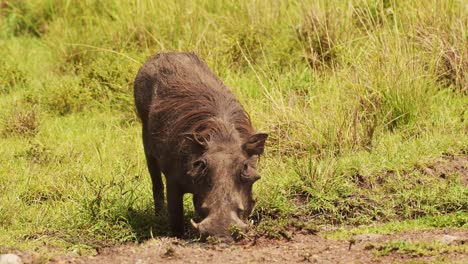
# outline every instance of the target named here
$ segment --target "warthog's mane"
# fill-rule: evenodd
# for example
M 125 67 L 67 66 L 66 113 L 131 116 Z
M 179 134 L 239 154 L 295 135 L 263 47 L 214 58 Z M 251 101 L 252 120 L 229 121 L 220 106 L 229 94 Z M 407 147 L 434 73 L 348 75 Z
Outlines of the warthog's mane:
M 166 63 L 162 62 L 158 66 L 161 78 L 157 79 L 158 87 L 166 86 L 166 88 L 157 90 L 157 98 L 151 107 L 152 123 L 157 124 L 165 124 L 165 127 L 158 127 L 153 133 L 157 140 L 169 142 L 176 150 L 183 151 L 187 143 L 186 137 L 195 134 L 200 135 L 207 140 L 214 140 L 222 142 L 248 138 L 253 132 L 250 118 L 239 102 L 225 85 L 210 71 L 206 65 L 195 56 L 189 57 L 189 61 L 185 57 L 183 61 L 171 60 Z

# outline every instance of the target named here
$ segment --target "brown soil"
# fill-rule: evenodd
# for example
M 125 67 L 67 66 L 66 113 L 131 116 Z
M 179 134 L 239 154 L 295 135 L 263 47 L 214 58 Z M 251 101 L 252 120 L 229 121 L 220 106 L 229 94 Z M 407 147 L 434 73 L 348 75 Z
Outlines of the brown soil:
M 97 256 L 79 257 L 57 257 L 52 260 L 53 263 L 74 263 L 78 264 L 85 263 L 146 263 L 378 263 L 386 263 L 414 261 L 428 261 L 435 260 L 450 263 L 468 263 L 468 252 L 448 252 L 433 256 L 403 254 L 396 252 L 391 252 L 388 256 L 379 257 L 375 255 L 375 248 L 386 242 L 397 240 L 415 242 L 419 241 L 430 242 L 443 240 L 444 235 L 457 236 L 457 240 L 450 243 L 468 244 L 468 231 L 444 230 L 438 230 L 429 232 L 415 232 L 391 235 L 377 235 L 359 236 L 351 242 L 328 239 L 320 235 L 312 235 L 296 234 L 290 241 L 282 240 L 272 240 L 261 238 L 248 244 L 240 245 L 212 244 L 185 241 L 172 238 L 160 238 L 148 241 L 138 246 L 130 245 L 104 249 Z
M 432 176 L 436 176 L 440 177 L 444 179 L 453 174 L 458 174 L 461 180 L 465 186 L 468 186 L 468 155 L 465 153 L 461 155 L 447 155 L 437 160 L 431 164 L 421 169 L 423 173 Z

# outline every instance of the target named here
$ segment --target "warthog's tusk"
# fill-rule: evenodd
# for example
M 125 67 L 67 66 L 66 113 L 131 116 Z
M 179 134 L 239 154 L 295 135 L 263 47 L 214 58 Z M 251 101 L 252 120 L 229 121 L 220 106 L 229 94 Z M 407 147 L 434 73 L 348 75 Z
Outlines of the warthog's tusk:
M 192 219 L 190 219 L 190 221 L 193 227 L 198 230 L 199 228 L 198 224 Z

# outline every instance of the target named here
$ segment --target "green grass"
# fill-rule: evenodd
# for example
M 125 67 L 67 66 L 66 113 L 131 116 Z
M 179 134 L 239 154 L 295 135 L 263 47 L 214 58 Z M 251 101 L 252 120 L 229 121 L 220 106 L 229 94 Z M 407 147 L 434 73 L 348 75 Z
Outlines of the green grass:
M 468 212 L 457 212 L 455 213 L 444 214 L 439 216 L 427 216 L 412 220 L 394 221 L 390 221 L 383 224 L 378 224 L 348 228 L 342 228 L 327 233 L 326 236 L 333 239 L 346 240 L 350 240 L 354 235 L 369 234 L 393 234 L 402 233 L 410 231 L 427 231 L 444 228 L 457 229 L 462 229 L 466 230 L 468 227 Z
M 233 91 L 249 112 L 257 129 L 270 133 L 267 149 L 260 165 L 263 177 L 254 187 L 258 202 L 252 216 L 262 232 L 274 236 L 278 234 L 275 226 L 313 229 L 315 225 L 366 225 L 384 222 L 436 217 L 466 216 L 468 205 L 468 191 L 456 173 L 444 179 L 423 174 L 419 169 L 446 154 L 466 155 L 468 140 L 467 128 L 468 10 L 462 1 L 319 1 L 213 1 L 178 1 L 171 3 L 148 1 L 89 1 L 77 2 L 46 0 L 31 1 L 11 0 L 0 9 L 0 195 L 0 253 L 15 249 L 53 253 L 77 250 L 88 255 L 101 246 L 139 241 L 152 235 L 166 235 L 167 222 L 153 217 L 150 181 L 146 168 L 140 136 L 140 125 L 134 110 L 132 82 L 139 67 L 150 55 L 163 50 L 193 51 L 199 54 Z M 188 215 L 192 214 L 190 197 L 186 196 Z
M 468 250 L 468 245 L 449 245 L 439 242 L 414 242 L 400 241 L 396 240 L 394 241 L 390 241 L 376 247 L 374 251 L 375 256 L 379 257 L 386 256 L 393 252 L 400 254 L 408 255 L 412 257 L 430 256 L 434 256 L 443 253 L 452 253 L 450 252 L 466 253 Z M 367 247 L 372 247 L 370 243 Z

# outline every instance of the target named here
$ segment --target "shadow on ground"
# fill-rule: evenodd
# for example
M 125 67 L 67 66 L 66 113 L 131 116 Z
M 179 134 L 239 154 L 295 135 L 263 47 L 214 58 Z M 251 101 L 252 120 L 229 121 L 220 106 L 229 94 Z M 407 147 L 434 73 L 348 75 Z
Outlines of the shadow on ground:
M 148 205 L 145 210 L 138 210 L 132 209 L 128 210 L 126 217 L 137 239 L 137 242 L 140 243 L 153 238 L 171 236 L 169 224 L 167 211 L 165 210 L 160 214 L 156 215 L 152 206 Z M 187 211 L 184 216 L 185 236 L 181 239 L 190 240 L 194 240 L 199 238 L 198 233 L 193 228 L 190 223 L 190 219 L 194 218 L 195 219 L 197 218 L 196 213 L 192 211 Z

